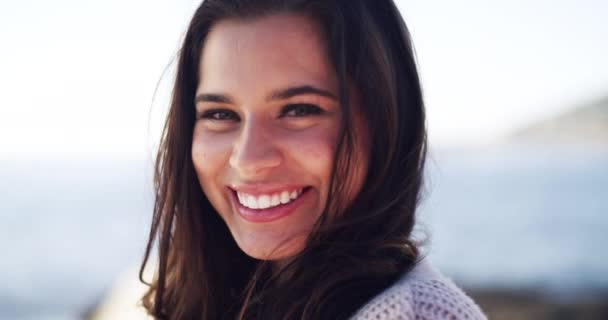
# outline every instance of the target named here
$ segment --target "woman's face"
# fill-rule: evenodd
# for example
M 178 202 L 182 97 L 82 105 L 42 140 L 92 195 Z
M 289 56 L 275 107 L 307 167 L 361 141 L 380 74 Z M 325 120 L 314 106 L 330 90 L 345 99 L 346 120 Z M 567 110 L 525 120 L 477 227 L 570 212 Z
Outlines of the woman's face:
M 324 209 L 328 195 L 334 154 L 342 114 L 338 102 L 338 83 L 324 46 L 323 40 L 316 24 L 305 17 L 295 15 L 279 14 L 252 20 L 224 20 L 214 25 L 206 40 L 200 59 L 199 82 L 196 93 L 196 109 L 197 119 L 193 133 L 192 160 L 204 193 L 225 222 L 240 248 L 249 256 L 260 259 L 279 261 L 293 256 L 302 250 L 307 236 Z M 360 154 L 351 193 L 347 198 L 353 198 L 360 188 L 367 165 L 366 139 L 356 139 L 356 154 Z M 361 132 L 366 125 L 354 111 L 355 131 Z M 358 110 L 356 93 L 352 93 L 353 108 Z

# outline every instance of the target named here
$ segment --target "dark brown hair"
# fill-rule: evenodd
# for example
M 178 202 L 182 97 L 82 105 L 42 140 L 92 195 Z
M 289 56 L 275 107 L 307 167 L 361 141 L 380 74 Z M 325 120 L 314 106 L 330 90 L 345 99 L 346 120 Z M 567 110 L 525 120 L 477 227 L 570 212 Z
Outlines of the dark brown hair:
M 149 313 L 159 319 L 346 319 L 367 301 L 413 267 L 420 254 L 411 236 L 420 195 L 426 151 L 425 115 L 419 79 L 409 33 L 393 0 L 205 0 L 193 16 L 180 51 L 172 99 L 157 157 L 154 177 L 156 197 L 150 236 L 139 279 L 156 244 L 159 256 L 156 274 L 143 301 Z M 268 262 L 250 258 L 239 249 L 222 219 L 208 201 L 199 184 L 191 158 L 192 137 L 195 118 L 194 96 L 199 80 L 199 61 L 205 38 L 214 24 L 223 19 L 254 19 L 282 12 L 305 15 L 318 23 L 322 30 L 328 52 L 338 78 L 340 103 L 343 113 L 328 202 L 303 251 L 278 273 L 271 271 Z M 353 167 L 354 142 L 347 89 L 353 83 L 360 93 L 363 116 L 369 129 L 371 148 L 368 171 L 362 189 L 353 201 L 346 203 L 343 188 Z M 328 214 L 337 209 L 340 215 Z

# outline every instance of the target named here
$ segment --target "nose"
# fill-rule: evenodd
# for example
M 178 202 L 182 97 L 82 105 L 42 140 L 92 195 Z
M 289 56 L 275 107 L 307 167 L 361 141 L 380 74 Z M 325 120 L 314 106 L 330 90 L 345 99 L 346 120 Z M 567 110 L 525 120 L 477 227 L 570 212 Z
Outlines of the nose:
M 240 178 L 249 179 L 253 179 L 258 178 L 262 175 L 269 173 L 270 170 L 280 165 L 282 161 L 282 156 L 280 151 L 276 144 L 276 136 L 272 133 L 272 129 L 261 120 L 251 119 L 244 123 L 239 136 L 233 146 L 232 152 L 229 161 L 230 166 L 239 172 Z

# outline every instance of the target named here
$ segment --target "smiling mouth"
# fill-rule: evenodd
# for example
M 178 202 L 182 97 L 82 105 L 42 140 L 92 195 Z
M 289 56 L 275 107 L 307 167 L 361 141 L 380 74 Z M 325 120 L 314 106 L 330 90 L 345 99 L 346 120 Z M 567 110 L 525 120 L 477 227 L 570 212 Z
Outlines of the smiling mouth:
M 266 209 L 275 207 L 287 204 L 296 200 L 302 195 L 306 188 L 301 188 L 288 191 L 286 190 L 281 192 L 277 192 L 272 194 L 260 195 L 257 196 L 245 193 L 245 192 L 234 191 L 237 197 L 239 203 L 243 206 L 250 209 Z
M 253 195 L 231 189 L 232 199 L 239 215 L 249 222 L 270 222 L 281 218 L 290 214 L 303 203 L 310 193 L 311 187 L 305 187 L 287 191 L 287 190 L 271 194 Z
M 256 210 L 257 209 L 267 209 L 276 207 L 290 203 L 298 199 L 304 192 L 308 191 L 309 187 L 300 188 L 291 190 L 286 190 L 269 194 L 254 195 L 239 191 L 232 190 L 238 201 L 243 207 Z

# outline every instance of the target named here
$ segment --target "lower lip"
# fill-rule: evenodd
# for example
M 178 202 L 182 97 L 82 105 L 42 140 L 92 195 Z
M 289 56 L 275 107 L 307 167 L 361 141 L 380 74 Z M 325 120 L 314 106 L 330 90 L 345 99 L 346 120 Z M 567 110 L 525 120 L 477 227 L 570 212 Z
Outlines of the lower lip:
M 238 212 L 242 218 L 250 222 L 259 223 L 271 222 L 287 216 L 294 212 L 306 199 L 309 195 L 310 191 L 310 187 L 304 189 L 301 195 L 296 199 L 286 204 L 282 204 L 274 207 L 263 209 L 254 209 L 248 208 L 239 203 L 236 193 L 232 190 L 230 190 L 232 200 Z

